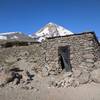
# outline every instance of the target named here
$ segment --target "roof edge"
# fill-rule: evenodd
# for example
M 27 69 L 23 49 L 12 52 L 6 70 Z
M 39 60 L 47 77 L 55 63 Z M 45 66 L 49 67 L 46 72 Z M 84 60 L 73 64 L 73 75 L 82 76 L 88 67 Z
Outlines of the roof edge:
M 85 32 L 72 34 L 68 35 L 62 36 L 50 37 L 46 39 L 51 39 L 63 37 L 65 37 L 76 36 L 80 35 L 91 34 L 95 37 L 94 38 L 100 47 L 100 44 L 97 37 L 95 32 L 93 31 L 90 32 Z
M 95 34 L 95 32 L 84 32 L 80 33 L 76 33 L 68 35 L 62 36 L 49 37 L 46 39 L 51 39 L 55 38 L 64 37 L 74 36 L 78 35 L 91 34 Z

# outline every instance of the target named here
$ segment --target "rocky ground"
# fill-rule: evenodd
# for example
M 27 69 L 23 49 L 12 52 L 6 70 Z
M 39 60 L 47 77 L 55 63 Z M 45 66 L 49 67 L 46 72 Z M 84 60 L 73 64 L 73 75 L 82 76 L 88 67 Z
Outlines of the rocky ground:
M 64 72 L 62 73 L 58 76 L 54 76 L 52 75 L 48 77 L 42 77 L 38 74 L 34 74 L 34 75 L 31 80 L 30 78 L 24 71 L 24 74 L 19 74 L 23 76 L 23 78 L 21 78 L 20 83 L 16 84 L 18 80 L 15 80 L 18 79 L 17 78 L 13 81 L 10 82 L 7 80 L 6 81 L 7 84 L 3 85 L 1 85 L 0 90 L 0 100 L 32 100 L 100 100 L 100 84 L 96 83 L 93 81 L 89 83 L 79 84 L 79 82 L 76 82 L 74 83 L 72 78 L 70 78 L 71 74 L 72 73 L 69 73 L 65 74 Z M 95 76 L 97 79 L 98 73 L 97 76 Z M 8 78 L 6 78 L 3 80 L 7 79 Z M 11 80 L 11 77 L 10 78 Z M 5 81 L 4 82 L 5 84 Z
M 20 46 L 19 50 L 14 48 L 12 48 L 12 52 L 9 47 L 6 51 L 4 48 L 1 52 L 0 50 L 0 100 L 43 100 L 100 100 L 100 61 L 95 62 L 95 67 L 90 71 L 86 69 L 76 68 L 78 69 L 72 69 L 72 71 L 70 72 L 65 72 L 63 69 L 62 72 L 57 75 L 53 74 L 50 75 L 44 66 L 42 72 L 38 69 L 35 69 L 38 67 L 34 67 L 37 60 L 36 60 L 35 56 L 31 55 L 34 53 L 36 54 L 32 47 L 30 47 L 30 49 L 26 47 L 24 47 L 23 51 L 21 47 Z M 42 59 L 41 57 L 40 60 Z

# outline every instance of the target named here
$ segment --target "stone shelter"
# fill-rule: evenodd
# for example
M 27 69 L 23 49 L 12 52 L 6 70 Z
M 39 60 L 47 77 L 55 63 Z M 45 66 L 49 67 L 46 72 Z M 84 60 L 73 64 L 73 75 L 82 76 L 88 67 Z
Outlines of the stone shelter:
M 45 52 L 46 50 L 45 54 L 46 56 L 45 61 L 51 71 L 52 71 L 56 70 L 55 71 L 59 72 L 64 69 L 67 71 L 71 71 L 74 68 L 75 69 L 79 68 L 84 69 L 91 71 L 93 70 L 95 66 L 94 65 L 95 62 L 99 60 L 100 60 L 100 45 L 98 41 L 94 32 L 85 32 L 83 33 L 77 34 L 65 36 L 59 37 L 48 38 L 47 40 L 42 43 L 43 47 L 45 44 Z
M 84 33 L 69 35 L 64 36 L 60 36 L 48 38 L 44 41 L 40 43 L 37 43 L 35 40 L 33 43 L 33 40 L 31 45 L 29 45 L 25 46 L 21 45 L 18 46 L 13 48 L 13 47 L 10 47 L 6 49 L 2 48 L 0 50 L 0 57 L 7 58 L 4 56 L 9 56 L 11 55 L 15 57 L 17 57 L 21 53 L 19 52 L 27 51 L 29 52 L 27 60 L 30 61 L 31 58 L 31 64 L 37 72 L 41 72 L 45 70 L 50 74 L 58 74 L 62 72 L 62 70 L 65 70 L 66 72 L 71 71 L 74 69 L 80 69 L 90 71 L 92 71 L 95 67 L 94 63 L 100 60 L 100 45 L 98 40 L 94 32 L 84 32 Z M 13 46 L 17 43 L 13 42 Z M 5 53 L 8 52 L 10 53 Z M 3 45 L 4 47 L 4 44 Z M 2 54 L 4 55 L 1 55 Z

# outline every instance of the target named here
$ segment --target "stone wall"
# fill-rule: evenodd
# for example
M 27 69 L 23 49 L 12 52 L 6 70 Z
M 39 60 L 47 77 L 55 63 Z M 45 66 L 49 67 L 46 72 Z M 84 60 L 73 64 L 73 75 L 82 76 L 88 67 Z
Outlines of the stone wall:
M 97 57 L 97 55 L 100 55 L 100 54 L 97 54 L 98 50 L 99 50 L 98 43 L 96 40 L 94 33 L 82 33 L 84 34 L 80 34 L 68 36 L 63 37 L 49 38 L 42 44 L 45 45 L 46 45 L 46 63 L 49 67 L 49 69 L 47 69 L 51 72 L 49 73 L 53 73 L 55 70 L 55 73 L 61 72 L 61 70 L 62 70 L 60 65 L 59 62 L 58 48 L 61 46 L 68 46 L 70 50 L 70 59 L 69 57 L 70 61 L 71 67 L 75 69 L 79 68 L 84 69 L 91 71 L 92 71 L 94 66 L 94 62 L 96 61 Z

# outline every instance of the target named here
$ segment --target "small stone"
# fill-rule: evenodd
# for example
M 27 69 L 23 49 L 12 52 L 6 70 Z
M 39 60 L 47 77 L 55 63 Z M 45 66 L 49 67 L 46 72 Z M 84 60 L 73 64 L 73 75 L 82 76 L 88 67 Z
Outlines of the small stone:
M 93 54 L 86 54 L 82 56 L 85 58 L 92 58 L 90 59 L 94 58 L 94 55 Z
M 44 67 L 42 70 L 42 76 L 48 76 L 49 74 L 47 68 Z
M 49 74 L 52 75 L 57 75 L 57 72 L 55 71 L 50 71 Z
M 18 77 L 17 79 L 16 77 L 13 82 L 13 85 L 18 85 L 19 81 Z
M 86 62 L 94 63 L 94 60 L 92 59 L 86 59 Z
M 94 64 L 92 63 L 87 63 L 87 67 L 89 68 L 93 68 Z
M 25 90 L 29 90 L 29 87 L 27 86 L 22 86 L 24 87 L 20 87 Z

